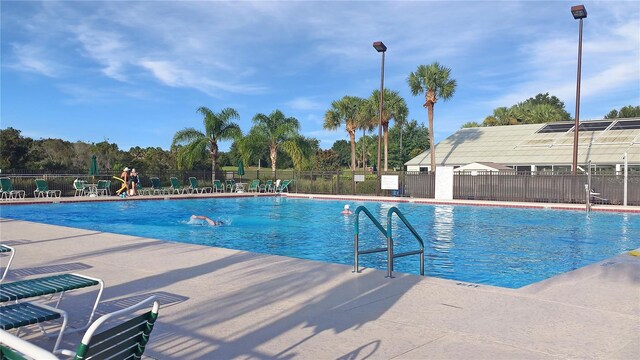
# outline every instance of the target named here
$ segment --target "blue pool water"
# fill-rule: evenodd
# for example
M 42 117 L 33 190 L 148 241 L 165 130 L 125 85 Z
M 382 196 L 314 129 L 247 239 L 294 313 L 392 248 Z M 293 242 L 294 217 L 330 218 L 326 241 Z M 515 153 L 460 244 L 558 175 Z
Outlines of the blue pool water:
M 496 208 L 399 203 L 351 202 L 352 211 L 359 205 L 364 205 L 385 224 L 387 211 L 391 206 L 397 206 L 425 240 L 426 255 L 425 275 L 460 281 L 516 288 L 640 247 L 640 214 L 607 213 L 504 208 Z M 353 265 L 353 216 L 345 216 L 340 213 L 346 202 L 274 197 L 105 202 L 0 206 L 0 217 L 17 219 L 115 233 L 294 257 L 349 265 Z M 361 213 L 360 240 L 362 249 L 385 246 L 385 239 Z M 417 249 L 417 243 L 398 218 L 393 225 L 396 253 Z M 419 270 L 418 256 L 396 259 L 394 271 L 418 274 Z M 386 261 L 383 254 L 362 255 L 360 265 L 386 270 Z M 188 222 L 192 214 L 203 215 L 225 222 L 222 226 L 202 226 Z

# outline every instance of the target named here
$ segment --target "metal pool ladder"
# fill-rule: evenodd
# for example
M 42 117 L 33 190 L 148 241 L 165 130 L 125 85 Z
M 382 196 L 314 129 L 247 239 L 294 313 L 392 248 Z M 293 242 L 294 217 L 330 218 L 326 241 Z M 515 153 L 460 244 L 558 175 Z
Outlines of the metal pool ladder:
M 354 223 L 354 268 L 353 272 L 359 273 L 359 256 L 362 255 L 387 251 L 387 277 L 392 278 L 393 266 L 393 259 L 411 255 L 420 255 L 420 275 L 424 275 L 424 243 L 421 237 L 400 211 L 395 207 L 390 208 L 387 213 L 387 227 L 386 229 L 376 220 L 368 209 L 363 206 L 359 206 L 354 213 L 355 220 Z M 386 238 L 388 246 L 384 247 L 364 250 L 359 250 L 359 218 L 361 212 L 364 212 L 371 221 Z M 393 253 L 392 220 L 393 213 L 398 216 L 414 236 L 420 245 L 420 249 L 396 254 Z

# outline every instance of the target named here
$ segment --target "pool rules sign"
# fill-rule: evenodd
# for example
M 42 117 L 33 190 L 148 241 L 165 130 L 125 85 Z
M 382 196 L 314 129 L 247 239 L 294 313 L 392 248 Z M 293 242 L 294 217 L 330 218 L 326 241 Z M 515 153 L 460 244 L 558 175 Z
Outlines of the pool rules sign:
M 453 200 L 453 173 L 454 175 L 453 167 L 442 166 L 437 168 L 436 174 L 435 193 L 435 200 Z

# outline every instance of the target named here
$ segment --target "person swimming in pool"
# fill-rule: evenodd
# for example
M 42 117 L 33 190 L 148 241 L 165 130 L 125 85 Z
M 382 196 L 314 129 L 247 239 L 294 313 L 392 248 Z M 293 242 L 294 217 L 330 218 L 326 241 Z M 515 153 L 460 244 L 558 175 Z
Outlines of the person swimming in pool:
M 345 215 L 349 215 L 352 214 L 351 209 L 350 211 L 350 206 L 347 204 L 344 205 L 344 209 L 341 213 Z
M 202 220 L 206 221 L 209 225 L 214 226 L 224 225 L 222 221 L 215 221 L 205 216 L 199 215 L 192 215 L 190 218 L 191 221 L 196 220 Z

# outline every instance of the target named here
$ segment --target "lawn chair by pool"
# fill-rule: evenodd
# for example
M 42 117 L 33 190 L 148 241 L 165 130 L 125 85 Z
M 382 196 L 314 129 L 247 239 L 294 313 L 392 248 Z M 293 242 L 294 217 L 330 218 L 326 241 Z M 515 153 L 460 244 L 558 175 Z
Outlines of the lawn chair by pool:
M 34 197 L 49 197 L 51 196 L 56 197 L 60 197 L 61 195 L 61 190 L 49 190 L 47 181 L 43 179 L 35 179 L 36 186 L 36 190 L 34 190 Z
M 6 266 L 3 273 L 2 272 L 2 277 L 0 278 L 0 282 L 3 281 L 8 273 L 10 267 L 12 262 L 15 255 L 15 249 L 12 247 L 2 244 L 0 244 L 0 254 L 9 255 L 9 259 L 6 263 Z M 2 261 L 1 263 L 2 265 L 6 262 Z
M 267 180 L 264 184 L 260 185 L 259 190 L 259 192 L 272 192 L 273 190 L 273 180 Z
M 213 186 L 213 190 L 216 192 L 225 192 L 225 187 L 220 180 L 214 180 Z
M 3 347 L 0 349 L 1 359 L 26 359 L 23 357 L 13 357 L 7 356 L 7 349 L 4 349 L 5 342 L 7 339 L 5 330 L 18 329 L 24 326 L 37 324 L 40 325 L 44 322 L 62 318 L 63 321 L 54 346 L 53 351 L 57 350 L 65 330 L 68 321 L 66 312 L 47 305 L 26 302 L 16 303 L 0 307 L 0 342 Z M 45 333 L 41 326 L 41 331 Z M 41 359 L 39 357 L 32 359 Z
M 249 192 L 258 192 L 260 184 L 260 180 L 258 179 L 256 179 L 251 182 L 247 190 Z
M 14 190 L 11 180 L 7 177 L 0 178 L 1 196 L 2 199 L 25 199 L 25 190 Z
M 171 177 L 170 179 L 171 185 L 170 189 L 171 193 L 174 193 L 183 194 L 190 189 L 187 187 L 183 187 L 179 180 L 175 177 Z
M 35 297 L 58 294 L 59 296 L 56 305 L 56 309 L 59 305 L 63 296 L 67 291 L 95 286 L 99 284 L 99 290 L 88 321 L 84 327 L 76 330 L 82 330 L 87 328 L 92 320 L 103 292 L 104 284 L 102 280 L 78 274 L 68 273 L 31 279 L 0 283 L 0 303 L 9 302 L 17 302 L 20 300 Z M 0 307 L 1 308 L 6 307 L 7 305 Z
M 59 358 L 51 352 L 48 351 L 4 330 L 0 330 L 0 359 L 17 360 L 59 360 Z
M 84 181 L 77 179 L 75 181 L 74 179 L 73 186 L 75 191 L 75 195 L 73 196 L 84 196 L 86 191 Z
M 55 349 L 53 353 L 47 351 L 4 331 L 0 332 L 0 354 L 7 354 L 8 359 L 40 359 L 45 360 L 58 359 L 54 354 L 60 354 L 67 356 L 74 356 L 74 359 L 141 359 L 158 316 L 159 304 L 153 296 L 128 308 L 104 315 L 95 321 L 85 333 L 80 343 L 75 351 L 64 349 L 59 350 Z M 139 315 L 135 315 L 141 310 L 150 307 L 150 310 Z
M 292 180 L 284 180 L 280 185 L 276 187 L 276 192 L 282 193 L 283 192 L 288 192 L 288 187 Z
M 153 188 L 151 187 L 143 187 L 143 186 L 140 181 L 136 184 L 136 193 L 139 195 L 151 195 L 153 192 Z
M 96 193 L 98 196 L 102 195 L 106 196 L 110 193 L 109 192 L 110 181 L 106 180 L 99 180 L 96 187 Z
M 236 192 L 236 183 L 234 179 L 227 179 L 229 180 L 225 180 L 226 187 L 226 191 L 229 192 Z
M 212 188 L 210 187 L 200 187 L 197 178 L 193 177 L 189 177 L 190 184 L 190 188 L 189 188 L 191 193 L 208 193 L 212 192 Z
M 159 194 L 168 194 L 169 192 L 167 188 L 164 188 L 161 184 L 160 179 L 156 177 L 155 177 L 150 178 L 150 179 L 152 183 L 152 190 L 154 195 Z

